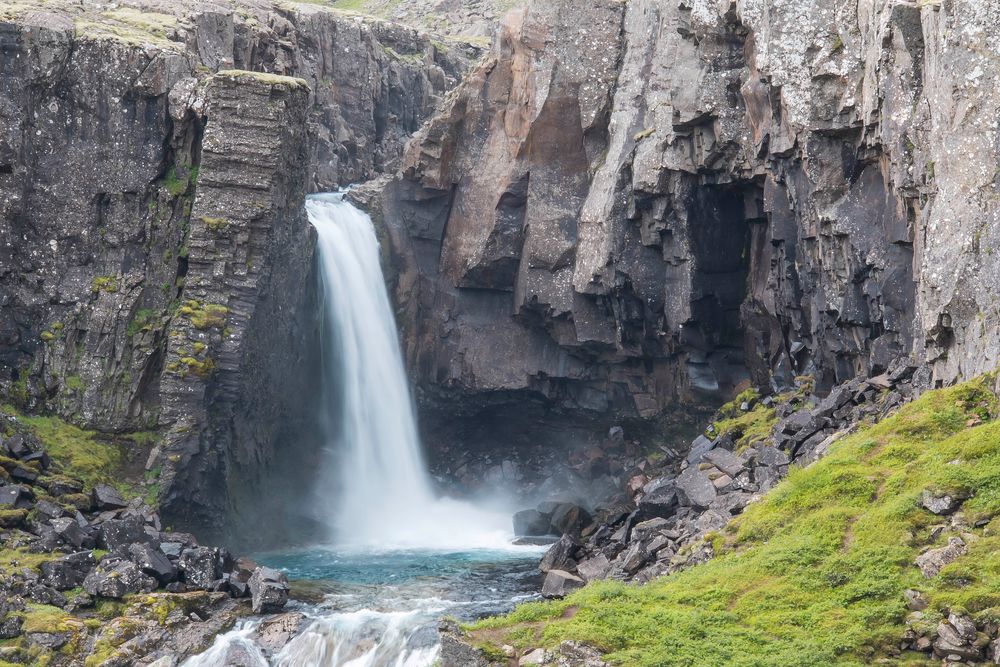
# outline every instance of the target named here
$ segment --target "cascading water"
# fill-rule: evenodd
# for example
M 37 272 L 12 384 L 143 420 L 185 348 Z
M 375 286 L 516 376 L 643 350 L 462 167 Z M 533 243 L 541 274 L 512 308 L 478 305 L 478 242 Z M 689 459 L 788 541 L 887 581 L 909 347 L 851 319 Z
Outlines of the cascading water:
M 183 667 L 206 667 L 224 664 L 269 665 L 281 667 L 430 667 L 439 655 L 436 621 L 444 613 L 463 619 L 509 610 L 517 600 L 535 598 L 538 549 L 511 546 L 510 514 L 436 496 L 424 464 L 396 328 L 381 269 L 378 241 L 370 218 L 336 194 L 312 195 L 306 203 L 309 220 L 316 229 L 324 308 L 324 373 L 328 443 L 326 470 L 322 471 L 318 505 L 327 512 L 331 544 L 290 552 L 260 555 L 259 561 L 284 570 L 292 579 L 324 582 L 333 590 L 320 605 L 297 605 L 312 621 L 278 653 L 268 657 L 254 642 L 255 623 L 249 623 L 219 638 L 209 651 L 186 661 Z
M 305 207 L 318 235 L 318 253 L 325 309 L 324 376 L 330 409 L 328 413 L 329 468 L 321 496 L 332 513 L 333 540 L 344 546 L 381 549 L 407 547 L 447 548 L 492 547 L 510 543 L 510 513 L 492 512 L 435 496 L 424 464 L 395 322 L 382 275 L 378 242 L 371 219 L 337 194 L 310 196 Z

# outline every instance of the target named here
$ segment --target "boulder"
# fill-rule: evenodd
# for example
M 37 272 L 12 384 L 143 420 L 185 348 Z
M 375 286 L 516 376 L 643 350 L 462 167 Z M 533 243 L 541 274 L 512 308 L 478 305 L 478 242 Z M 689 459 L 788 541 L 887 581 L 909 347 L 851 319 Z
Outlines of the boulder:
M 571 570 L 575 568 L 577 563 L 574 557 L 578 548 L 577 543 L 569 535 L 564 535 L 546 551 L 539 565 L 539 569 L 544 573 L 554 570 Z
M 83 531 L 75 519 L 66 517 L 51 519 L 49 523 L 56 534 L 65 543 L 78 548 L 83 545 L 84 537 Z
M 582 530 L 592 522 L 592 518 L 587 511 L 578 505 L 571 503 L 563 503 L 558 506 L 552 514 L 551 521 L 552 530 L 557 534 L 567 534 L 578 536 Z
M 8 614 L 0 619 L 0 639 L 11 639 L 19 636 L 22 631 L 23 620 L 19 615 Z
M 703 509 L 708 508 L 718 495 L 716 489 L 708 475 L 692 466 L 683 471 L 678 477 L 675 483 L 678 494 L 678 500 L 681 505 L 690 506 Z
M 686 459 L 689 464 L 695 464 L 701 460 L 703 456 L 715 446 L 715 442 L 704 435 L 699 435 L 692 443 Z
M 946 515 L 954 513 L 961 505 L 964 500 L 959 494 L 936 493 L 926 490 L 921 493 L 921 505 L 926 509 L 936 515 Z
M 564 597 L 571 592 L 584 586 L 584 580 L 564 570 L 549 570 L 543 583 L 542 592 L 543 597 L 550 599 Z
M 937 575 L 944 566 L 950 563 L 966 552 L 966 547 L 964 541 L 958 537 L 950 537 L 947 545 L 939 548 L 929 550 L 918 556 L 915 562 L 918 567 L 926 578 L 931 578 Z
M 278 611 L 284 607 L 288 600 L 288 590 L 287 577 L 276 570 L 265 567 L 258 567 L 250 578 L 248 583 L 252 600 L 252 608 L 254 613 L 272 613 Z
M 100 526 L 98 542 L 101 548 L 119 553 L 125 553 L 130 545 L 134 543 L 148 543 L 154 540 L 146 531 L 143 520 L 139 517 L 132 516 L 119 519 L 109 519 L 103 522 Z
M 912 589 L 908 589 L 904 591 L 904 596 L 907 608 L 912 611 L 922 611 L 926 609 L 929 603 L 922 593 Z
M 68 590 L 80 586 L 96 563 L 92 552 L 87 551 L 69 555 L 41 564 L 42 579 L 46 584 L 59 591 Z
M 703 456 L 703 460 L 713 465 L 721 471 L 734 478 L 747 467 L 740 457 L 725 449 L 717 448 L 708 452 Z
M 99 510 L 107 510 L 124 509 L 128 505 L 118 492 L 112 487 L 103 484 L 99 484 L 93 488 L 91 496 L 94 507 Z
M 100 565 L 88 574 L 83 583 L 84 590 L 90 595 L 116 599 L 120 599 L 131 593 L 146 593 L 151 592 L 157 588 L 156 580 L 144 574 L 136 565 L 129 561 L 110 557 L 104 559 Z
M 534 509 L 529 509 L 515 513 L 513 517 L 513 525 L 515 536 L 543 536 L 551 533 L 550 524 L 550 518 Z
M 979 661 L 982 656 L 982 647 L 977 642 L 977 633 L 975 625 L 968 618 L 952 614 L 947 619 L 940 621 L 937 627 L 937 637 L 933 642 L 934 653 L 940 657 L 947 659 L 951 656 L 957 656 L 964 660 Z
M 145 574 L 153 577 L 161 584 L 167 584 L 177 579 L 177 569 L 168 559 L 165 555 L 147 544 L 133 543 L 128 550 L 131 561 Z
M 667 519 L 675 514 L 678 504 L 678 494 L 673 480 L 668 478 L 662 478 L 647 485 L 647 490 L 637 504 L 637 508 L 634 517 L 635 521 L 643 521 L 655 518 Z
M 268 617 L 259 624 L 254 630 L 253 635 L 255 643 L 263 649 L 266 654 L 275 654 L 282 648 L 294 637 L 299 634 L 306 621 L 306 617 L 296 612 L 289 612 Z
M 217 550 L 209 547 L 194 547 L 185 549 L 178 560 L 178 568 L 183 575 L 184 582 L 191 588 L 209 590 L 215 580 L 219 579 L 221 575 L 221 570 Z
M 591 581 L 603 579 L 606 577 L 611 567 L 609 559 L 603 554 L 598 554 L 591 558 L 581 561 L 577 567 L 577 572 L 580 577 L 586 581 Z

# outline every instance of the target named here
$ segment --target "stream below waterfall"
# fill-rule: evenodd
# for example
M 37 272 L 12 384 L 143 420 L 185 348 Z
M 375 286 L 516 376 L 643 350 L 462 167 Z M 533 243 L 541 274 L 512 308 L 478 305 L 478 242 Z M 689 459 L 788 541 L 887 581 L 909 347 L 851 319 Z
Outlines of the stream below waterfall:
M 308 617 L 302 630 L 273 655 L 267 655 L 255 641 L 258 619 L 249 619 L 219 638 L 209 650 L 182 663 L 184 667 L 246 666 L 250 667 L 430 667 L 439 654 L 438 620 L 445 615 L 466 621 L 511 610 L 517 602 L 537 597 L 540 582 L 536 564 L 543 548 L 512 546 L 511 508 L 496 500 L 486 505 L 455 500 L 437 493 L 426 469 L 392 309 L 381 268 L 378 242 L 371 219 L 336 193 L 309 196 L 305 207 L 317 234 L 317 255 L 323 307 L 322 359 L 324 412 L 318 416 L 327 442 L 325 463 L 316 492 L 317 521 L 329 527 L 329 545 L 255 556 L 258 562 L 285 572 L 295 588 L 307 585 L 321 602 L 293 602 L 287 607 Z

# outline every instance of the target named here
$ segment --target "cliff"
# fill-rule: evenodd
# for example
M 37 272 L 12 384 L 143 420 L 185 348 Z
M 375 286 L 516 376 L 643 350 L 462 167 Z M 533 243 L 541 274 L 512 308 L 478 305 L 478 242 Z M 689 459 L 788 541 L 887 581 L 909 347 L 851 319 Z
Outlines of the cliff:
M 447 106 L 424 127 L 406 152 L 403 174 L 385 192 L 385 217 L 402 270 L 397 285 L 412 370 L 430 405 L 474 396 L 542 397 L 548 405 L 575 413 L 651 418 L 678 405 L 720 400 L 747 381 L 777 389 L 791 385 L 797 375 L 814 375 L 820 391 L 851 378 L 880 373 L 894 358 L 911 355 L 928 364 L 939 386 L 996 367 L 1000 326 L 995 302 L 1000 224 L 997 127 L 999 7 L 995 1 L 902 2 L 884 0 L 834 5 L 820 0 L 678 1 L 535 2 L 506 16 L 491 54 L 449 97 Z
M 404 141 L 430 114 L 442 94 L 458 80 L 475 48 L 457 44 L 448 47 L 412 29 L 332 11 L 319 5 L 265 2 L 227 4 L 128 2 L 109 7 L 56 1 L 6 4 L 0 15 L 0 387 L 8 400 L 29 411 L 50 410 L 78 425 L 110 432 L 155 430 L 167 435 L 149 469 L 161 472 L 161 500 L 165 515 L 178 526 L 238 530 L 238 522 L 281 495 L 269 491 L 291 465 L 308 470 L 307 418 L 313 387 L 308 354 L 314 344 L 312 234 L 303 211 L 303 196 L 395 169 Z

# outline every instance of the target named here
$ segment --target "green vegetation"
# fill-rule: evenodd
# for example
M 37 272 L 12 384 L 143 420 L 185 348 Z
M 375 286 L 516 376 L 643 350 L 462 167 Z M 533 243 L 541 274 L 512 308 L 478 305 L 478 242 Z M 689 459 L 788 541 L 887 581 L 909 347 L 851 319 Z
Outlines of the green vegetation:
M 156 321 L 160 313 L 153 309 L 144 308 L 136 311 L 126 330 L 127 337 L 130 339 L 134 338 L 138 333 L 151 330 L 152 326 Z
M 109 293 L 113 293 L 118 291 L 118 284 L 116 276 L 97 276 L 92 279 L 91 286 L 91 292 L 94 293 L 104 292 Z
M 215 371 L 215 364 L 213 359 L 209 358 L 201 360 L 191 357 L 183 357 L 178 361 L 187 369 L 187 373 L 198 377 L 202 379 L 208 378 Z
M 179 174 L 176 168 L 171 167 L 168 171 L 162 182 L 164 189 L 173 197 L 179 197 L 186 193 L 191 183 L 197 181 L 198 167 L 182 167 L 183 174 Z
M 203 216 L 199 219 L 205 224 L 209 231 L 217 234 L 223 232 L 227 228 L 229 223 L 225 218 L 220 218 Z
M 224 328 L 229 311 L 228 307 L 218 304 L 203 304 L 195 300 L 187 300 L 179 307 L 178 312 L 182 315 L 188 318 L 191 323 L 196 329 L 203 330 L 211 328 Z
M 59 554 L 43 553 L 33 553 L 21 548 L 13 549 L 4 549 L 0 548 L 0 574 L 8 574 L 24 568 L 26 568 L 37 571 L 42 564 L 55 558 Z
M 754 389 L 748 389 L 738 395 L 731 401 L 720 408 L 719 414 L 721 418 L 713 424 L 715 431 L 721 435 L 729 435 L 735 441 L 738 452 L 758 442 L 766 440 L 777 421 L 775 409 L 764 406 L 760 401 L 760 396 Z M 752 406 L 749 411 L 744 412 L 740 406 L 745 402 Z
M 63 381 L 63 386 L 68 390 L 76 392 L 83 390 L 84 386 L 82 378 L 78 375 L 67 375 Z
M 51 458 L 59 464 L 65 474 L 78 478 L 89 486 L 97 483 L 114 481 L 114 472 L 121 463 L 121 454 L 116 447 L 100 442 L 96 438 L 96 432 L 82 429 L 53 416 L 28 416 L 18 415 L 19 421 L 31 428 L 43 443 Z
M 588 642 L 604 651 L 615 664 L 634 666 L 707 665 L 753 666 L 866 665 L 886 659 L 904 664 L 928 664 L 924 656 L 897 655 L 907 613 L 902 592 L 909 587 L 922 591 L 929 601 L 928 622 L 932 622 L 946 610 L 961 608 L 979 622 L 1000 621 L 1000 534 L 1000 464 L 1000 421 L 996 421 L 997 402 L 990 377 L 927 393 L 891 418 L 838 441 L 823 460 L 804 469 L 793 469 L 788 478 L 729 525 L 713 542 L 720 552 L 712 561 L 638 587 L 608 581 L 589 586 L 561 601 L 522 605 L 507 617 L 488 619 L 470 627 L 472 641 L 553 646 L 568 638 Z M 927 545 L 943 545 L 954 532 L 932 533 L 931 527 L 947 522 L 920 507 L 919 498 L 923 490 L 969 495 L 956 519 L 966 522 L 968 551 L 929 580 L 913 565 L 916 557 Z M 990 521 L 983 530 L 970 528 Z

